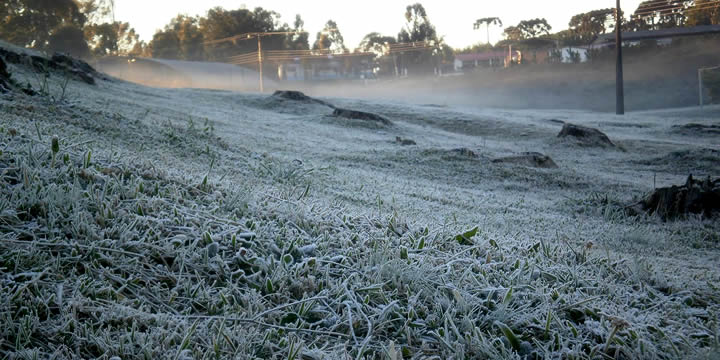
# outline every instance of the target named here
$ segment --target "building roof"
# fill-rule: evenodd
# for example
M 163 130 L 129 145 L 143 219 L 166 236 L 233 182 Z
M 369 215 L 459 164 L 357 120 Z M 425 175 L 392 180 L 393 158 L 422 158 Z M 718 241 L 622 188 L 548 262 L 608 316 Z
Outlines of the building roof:
M 720 33 L 720 25 L 702 25 L 704 26 L 674 28 L 655 30 L 628 32 L 623 32 L 623 41 L 633 41 L 653 39 L 671 38 L 675 37 L 692 36 L 715 33 Z M 615 33 L 608 33 L 599 36 L 595 43 L 600 43 L 611 42 L 615 40 Z
M 468 54 L 460 54 L 455 56 L 455 60 L 466 61 L 483 61 L 487 60 L 500 58 L 504 58 L 508 55 L 508 51 L 491 51 L 493 52 L 488 52 Z M 517 51 L 513 51 L 513 55 L 517 55 Z

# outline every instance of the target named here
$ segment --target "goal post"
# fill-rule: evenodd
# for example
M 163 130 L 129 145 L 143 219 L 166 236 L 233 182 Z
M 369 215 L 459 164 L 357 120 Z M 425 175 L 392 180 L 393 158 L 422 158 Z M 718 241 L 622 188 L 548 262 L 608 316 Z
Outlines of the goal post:
M 712 102 L 720 101 L 720 65 L 715 67 L 711 67 L 698 69 L 698 86 L 699 106 L 703 107 L 706 103 L 705 99 L 708 94 Z M 717 96 L 717 99 L 713 98 Z

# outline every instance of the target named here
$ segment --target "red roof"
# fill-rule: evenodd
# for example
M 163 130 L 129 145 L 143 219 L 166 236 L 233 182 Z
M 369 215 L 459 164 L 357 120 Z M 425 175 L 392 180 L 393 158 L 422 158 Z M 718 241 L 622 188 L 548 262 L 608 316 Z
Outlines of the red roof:
M 466 61 L 483 61 L 493 59 L 504 58 L 508 56 L 508 51 L 494 51 L 492 52 L 488 52 L 469 54 L 460 54 L 455 56 L 455 59 L 465 62 Z M 513 55 L 517 55 L 517 51 L 513 51 Z

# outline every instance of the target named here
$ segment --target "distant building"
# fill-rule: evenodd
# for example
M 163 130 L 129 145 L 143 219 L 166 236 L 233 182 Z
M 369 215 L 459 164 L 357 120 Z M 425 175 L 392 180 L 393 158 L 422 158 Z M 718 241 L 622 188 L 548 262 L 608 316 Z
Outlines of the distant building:
M 622 33 L 623 41 L 630 43 L 638 43 L 647 40 L 656 40 L 659 45 L 663 44 L 667 45 L 674 38 L 693 36 L 698 36 L 708 34 L 716 34 L 720 33 L 720 25 L 704 25 L 693 27 L 680 27 L 656 30 L 625 32 Z M 599 36 L 593 45 L 595 46 L 604 44 L 613 43 L 616 35 L 613 33 L 607 33 Z
M 560 63 L 584 63 L 588 61 L 589 57 L 588 53 L 591 47 L 587 46 L 569 46 L 550 50 L 549 54 L 551 58 L 553 56 L 553 52 L 558 51 L 560 52 Z
M 348 79 L 366 79 L 374 77 L 373 71 L 374 63 L 373 54 L 341 54 L 337 55 L 306 56 L 278 62 L 278 78 L 282 81 L 322 81 Z
M 459 71 L 478 68 L 502 67 L 507 66 L 510 55 L 510 50 L 506 51 L 494 51 L 470 54 L 460 54 L 455 56 L 454 67 L 455 71 Z M 522 55 L 520 51 L 512 51 L 512 60 L 517 61 L 521 59 Z

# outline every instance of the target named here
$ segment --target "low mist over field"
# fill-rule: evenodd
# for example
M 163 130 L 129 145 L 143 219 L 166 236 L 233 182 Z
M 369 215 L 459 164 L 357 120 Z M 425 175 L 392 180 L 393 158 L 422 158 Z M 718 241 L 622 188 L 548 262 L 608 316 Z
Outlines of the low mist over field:
M 447 44 L 442 24 L 454 13 L 416 2 L 397 14 L 397 34 L 380 33 L 388 24 L 342 22 L 331 12 L 321 29 L 306 25 L 301 14 L 287 22 L 286 9 L 216 7 L 159 21 L 152 37 L 133 30 L 149 26 L 144 16 L 126 23 L 115 12 L 131 0 L 61 0 L 50 2 L 11 0 L 0 5 L 0 359 L 715 359 L 720 352 L 720 61 L 720 1 L 633 1 L 617 21 L 615 8 L 597 8 L 594 1 L 561 24 L 552 6 L 577 6 L 557 0 L 542 16 L 530 1 L 493 7 L 466 28 L 480 43 Z M 166 3 L 182 15 L 189 10 L 185 0 Z M 368 33 L 358 45 L 344 39 L 343 34 Z M 622 27 L 622 58 L 614 34 L 618 21 Z M 347 4 L 347 10 L 365 16 L 362 4 Z

